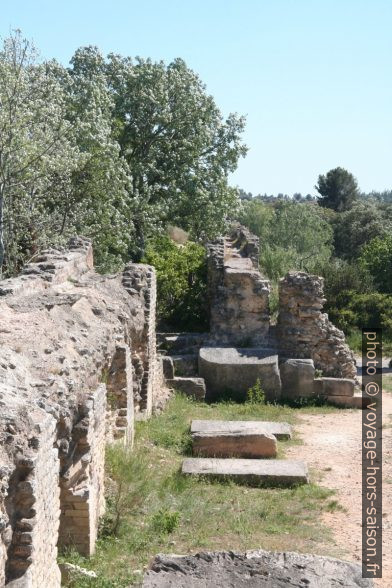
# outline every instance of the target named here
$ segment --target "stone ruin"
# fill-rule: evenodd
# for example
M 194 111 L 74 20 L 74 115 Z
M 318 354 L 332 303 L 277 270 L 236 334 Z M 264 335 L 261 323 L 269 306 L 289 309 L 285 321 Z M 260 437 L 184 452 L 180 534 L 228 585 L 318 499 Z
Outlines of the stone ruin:
M 198 334 L 161 334 L 158 340 L 167 355 L 163 362 L 168 385 L 200 398 L 205 394 L 207 399 L 212 400 L 230 388 L 244 395 L 259 377 L 268 400 L 290 399 L 294 400 L 300 397 L 324 397 L 332 403 L 344 406 L 362 407 L 363 399 L 355 390 L 357 372 L 353 354 L 346 343 L 344 334 L 331 323 L 324 311 L 323 278 L 303 272 L 290 272 L 279 281 L 279 303 L 277 325 L 272 325 L 269 305 L 270 283 L 259 271 L 259 240 L 245 228 L 239 225 L 234 227 L 230 235 L 208 245 L 208 287 L 210 311 L 210 332 Z M 322 377 L 316 378 L 316 370 L 322 371 Z
M 269 306 L 270 284 L 260 273 L 258 265 L 258 240 L 242 227 L 236 227 L 230 236 L 209 245 L 208 253 L 211 332 L 199 334 L 159 334 L 158 341 L 162 356 L 157 354 L 155 326 L 156 280 L 154 267 L 129 263 L 121 274 L 103 276 L 94 272 L 91 242 L 82 238 L 71 239 L 68 249 L 44 251 L 25 267 L 19 277 L 0 281 L 0 586 L 39 588 L 60 586 L 60 572 L 56 561 L 58 548 L 73 545 L 83 556 L 93 554 L 97 534 L 98 520 L 104 509 L 104 461 L 105 443 L 115 441 L 132 446 L 135 419 L 144 419 L 163 407 L 173 388 L 203 399 L 214 394 L 214 381 L 226 382 L 242 391 L 260 376 L 270 397 L 277 400 L 281 396 L 322 395 L 344 405 L 353 405 L 355 366 L 352 354 L 344 341 L 344 335 L 332 325 L 322 310 L 324 302 L 321 278 L 300 272 L 290 273 L 281 280 L 278 324 L 271 326 Z M 306 469 L 289 474 L 307 479 Z M 322 370 L 326 377 L 315 378 L 315 367 Z M 244 443 L 248 443 L 246 435 L 254 435 L 254 430 L 242 433 Z M 272 441 L 263 435 L 265 443 Z
M 145 418 L 164 403 L 168 393 L 163 380 L 162 364 L 156 353 L 155 328 L 156 282 L 154 269 L 148 265 L 128 264 L 122 274 L 101 276 L 94 271 L 91 243 L 86 238 L 71 239 L 68 250 L 47 250 L 34 259 L 18 277 L 0 281 L 0 586 L 44 588 L 60 586 L 60 573 L 56 560 L 58 548 L 72 544 L 84 556 L 94 552 L 99 517 L 104 511 L 104 454 L 106 441 L 114 440 L 132 446 L 135 418 Z

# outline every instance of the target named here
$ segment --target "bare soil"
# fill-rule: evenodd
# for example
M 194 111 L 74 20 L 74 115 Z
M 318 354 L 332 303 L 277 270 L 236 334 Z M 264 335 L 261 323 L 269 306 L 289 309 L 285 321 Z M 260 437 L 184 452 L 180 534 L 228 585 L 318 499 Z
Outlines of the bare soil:
M 336 499 L 343 508 L 323 514 L 323 522 L 332 530 L 335 542 L 344 559 L 360 563 L 361 559 L 361 410 L 340 410 L 330 414 L 315 414 L 302 417 L 296 427 L 303 444 L 291 446 L 286 452 L 287 458 L 302 459 L 306 461 L 312 473 L 314 481 L 319 481 L 320 485 L 336 490 Z M 387 588 L 392 588 L 392 425 L 392 395 L 384 391 L 383 396 L 383 557 L 383 580 L 375 580 L 375 585 Z

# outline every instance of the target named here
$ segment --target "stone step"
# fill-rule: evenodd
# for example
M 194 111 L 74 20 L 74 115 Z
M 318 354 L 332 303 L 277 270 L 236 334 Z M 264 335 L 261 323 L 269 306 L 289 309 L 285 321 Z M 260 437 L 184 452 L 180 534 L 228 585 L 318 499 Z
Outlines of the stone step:
M 182 474 L 205 476 L 215 478 L 229 478 L 241 483 L 245 483 L 251 486 L 290 486 L 309 483 L 309 478 L 307 465 L 303 461 L 281 460 L 240 459 L 198 458 L 188 458 L 183 461 L 182 470 Z
M 375 401 L 368 397 L 362 397 L 361 393 L 357 393 L 352 396 L 336 396 L 338 395 L 327 396 L 328 403 L 338 406 L 346 408 L 352 408 L 365 409 L 370 404 Z
M 196 377 L 192 378 L 179 377 L 175 377 L 172 379 L 167 379 L 166 382 L 167 386 L 183 393 L 198 400 L 204 400 L 206 392 L 206 387 L 204 379 Z
M 196 377 L 198 374 L 198 353 L 191 354 L 173 355 L 170 357 L 173 363 L 174 371 L 174 375 L 180 377 Z
M 284 422 L 262 421 L 233 421 L 211 420 L 193 420 L 191 424 L 191 434 L 196 433 L 203 432 L 211 434 L 218 433 L 226 428 L 229 430 L 234 426 L 239 430 L 243 432 L 251 431 L 256 429 L 271 434 L 278 440 L 288 440 L 292 438 L 292 428 L 288 423 Z
M 276 457 L 277 451 L 277 442 L 275 436 L 267 432 L 257 423 L 252 424 L 244 427 L 242 422 L 226 422 L 222 421 L 220 425 L 212 429 L 208 427 L 200 429 L 191 433 L 193 446 L 193 454 L 204 457 L 218 457 L 259 458 L 267 458 Z

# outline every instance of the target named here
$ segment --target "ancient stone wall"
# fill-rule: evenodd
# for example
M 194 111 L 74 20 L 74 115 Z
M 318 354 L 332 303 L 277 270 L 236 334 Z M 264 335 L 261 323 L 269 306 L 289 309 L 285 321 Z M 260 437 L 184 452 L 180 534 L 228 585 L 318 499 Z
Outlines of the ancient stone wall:
M 221 343 L 245 346 L 259 345 L 265 343 L 269 328 L 269 294 L 270 290 L 269 281 L 262 277 L 258 268 L 258 239 L 252 235 L 243 227 L 235 227 L 229 237 L 220 239 L 208 246 L 208 272 L 210 311 L 210 328 L 212 336 Z
M 277 331 L 280 349 L 287 355 L 294 358 L 309 358 L 313 359 L 315 366 L 327 376 L 350 378 L 356 378 L 356 371 L 353 354 L 345 342 L 344 333 L 335 327 L 329 320 L 327 314 L 322 312 L 325 301 L 323 287 L 323 278 L 303 272 L 290 272 L 279 282 L 279 304 L 278 327 Z
M 0 585 L 41 587 L 61 585 L 56 558 L 58 546 L 72 545 L 88 556 L 94 550 L 99 518 L 104 508 L 104 448 L 107 441 L 120 440 L 131 445 L 133 440 L 134 404 L 140 417 L 148 416 L 156 406 L 161 406 L 168 392 L 162 386 L 162 368 L 156 355 L 155 334 L 156 287 L 154 269 L 148 266 L 129 264 L 123 274 L 104 276 L 94 273 L 92 248 L 88 239 L 74 238 L 67 250 L 47 250 L 35 258 L 18 277 L 0 281 Z

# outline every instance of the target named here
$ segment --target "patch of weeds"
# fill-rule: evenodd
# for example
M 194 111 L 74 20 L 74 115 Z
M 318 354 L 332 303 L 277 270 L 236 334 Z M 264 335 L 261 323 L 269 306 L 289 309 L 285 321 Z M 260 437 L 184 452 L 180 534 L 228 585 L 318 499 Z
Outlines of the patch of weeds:
M 337 500 L 331 500 L 326 504 L 325 508 L 328 512 L 343 511 L 345 511 L 344 507 L 342 505 L 341 506 Z
M 246 402 L 253 404 L 265 404 L 265 393 L 262 387 L 261 382 L 258 377 L 254 385 L 248 389 L 246 396 Z
M 151 523 L 154 531 L 159 534 L 170 534 L 179 526 L 181 515 L 178 511 L 173 511 L 162 508 L 157 512 L 153 515 Z
M 315 369 L 314 379 L 315 377 L 315 379 L 322 378 L 323 376 L 323 370 L 317 369 Z

